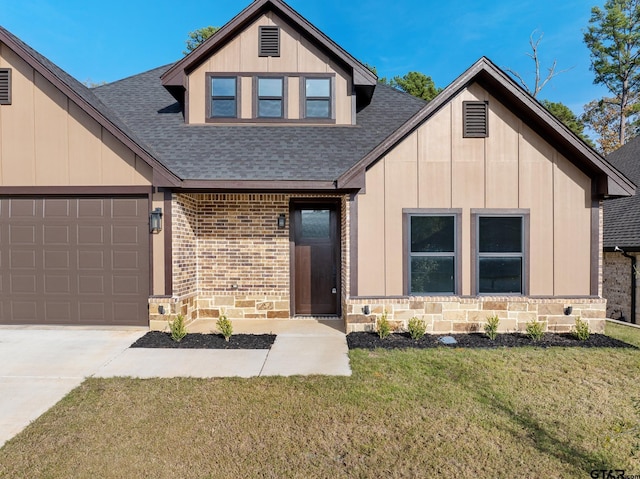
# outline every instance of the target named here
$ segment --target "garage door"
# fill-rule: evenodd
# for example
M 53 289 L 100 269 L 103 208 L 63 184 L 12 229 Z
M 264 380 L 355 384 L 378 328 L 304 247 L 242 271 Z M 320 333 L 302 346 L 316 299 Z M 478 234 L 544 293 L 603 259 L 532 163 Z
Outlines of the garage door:
M 148 325 L 149 262 L 148 199 L 144 198 L 61 198 L 0 198 L 0 324 L 143 325 Z

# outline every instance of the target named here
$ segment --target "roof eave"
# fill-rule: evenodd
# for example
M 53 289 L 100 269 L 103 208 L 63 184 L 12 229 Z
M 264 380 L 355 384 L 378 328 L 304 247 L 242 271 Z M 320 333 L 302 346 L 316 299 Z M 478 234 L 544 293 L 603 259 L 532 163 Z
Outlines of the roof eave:
M 564 143 L 563 148 L 574 151 L 587 169 L 591 171 L 594 177 L 605 175 L 606 181 L 599 181 L 598 195 L 603 196 L 630 196 L 635 194 L 635 185 L 601 156 L 581 140 L 536 100 L 528 94 L 500 69 L 487 58 L 483 57 L 455 80 L 421 110 L 370 152 L 366 156 L 337 179 L 338 187 L 347 184 L 360 174 L 373 163 L 383 156 L 471 83 L 477 82 L 489 87 L 490 94 L 498 90 L 521 109 L 530 113 L 531 118 L 537 120 L 538 126 L 552 133 L 554 141 Z
M 154 178 L 165 185 L 178 186 L 181 180 L 171 172 L 152 155 L 124 132 L 112 121 L 99 111 L 70 86 L 59 78 L 59 77 L 13 39 L 7 30 L 0 26 L 0 41 L 9 47 L 24 61 L 66 95 L 93 119 L 129 148 L 152 168 Z

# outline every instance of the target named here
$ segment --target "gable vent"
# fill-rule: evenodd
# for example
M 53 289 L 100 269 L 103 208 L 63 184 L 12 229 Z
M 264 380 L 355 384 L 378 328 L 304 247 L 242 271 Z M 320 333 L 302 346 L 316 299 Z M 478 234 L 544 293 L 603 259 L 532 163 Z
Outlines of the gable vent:
M 483 138 L 488 137 L 488 103 L 483 101 L 468 101 L 463 103 L 463 138 Z
M 276 26 L 259 26 L 259 57 L 266 57 L 271 56 L 276 57 L 280 57 L 280 29 Z
M 11 69 L 5 68 L 0 69 L 0 104 L 6 105 L 11 104 Z

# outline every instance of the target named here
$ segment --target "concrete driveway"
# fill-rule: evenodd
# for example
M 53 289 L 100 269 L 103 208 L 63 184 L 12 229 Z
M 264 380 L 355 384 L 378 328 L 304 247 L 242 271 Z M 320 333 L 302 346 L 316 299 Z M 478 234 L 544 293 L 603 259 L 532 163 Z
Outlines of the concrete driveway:
M 56 329 L 7 329 L 3 327 L 0 332 L 0 447 L 55 404 L 86 378 L 117 357 L 137 339 L 146 332 L 141 329 L 117 330 L 89 330 L 72 328 Z
M 115 377 L 153 378 L 158 377 L 247 377 L 281 375 L 330 375 L 349 376 L 351 372 L 345 335 L 339 321 L 291 320 L 257 321 L 243 320 L 234 323 L 234 333 L 258 334 L 268 332 L 276 334 L 277 338 L 270 350 L 187 350 L 128 348 L 131 344 L 145 333 L 147 329 L 105 329 L 64 327 L 56 329 L 44 329 L 37 327 L 11 328 L 0 325 L 0 447 L 54 405 L 89 376 L 108 378 Z M 190 332 L 211 332 L 215 330 L 215 321 L 199 320 L 189 326 Z

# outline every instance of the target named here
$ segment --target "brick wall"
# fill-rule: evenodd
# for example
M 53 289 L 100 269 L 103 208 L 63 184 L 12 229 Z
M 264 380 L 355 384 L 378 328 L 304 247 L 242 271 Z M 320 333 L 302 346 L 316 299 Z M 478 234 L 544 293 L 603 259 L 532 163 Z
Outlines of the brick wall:
M 196 268 L 197 260 L 197 198 L 193 195 L 179 194 L 173 196 L 172 206 L 173 264 L 173 296 L 181 296 L 196 292 L 197 287 L 197 272 Z
M 607 317 L 615 319 L 619 319 L 621 315 L 629 322 L 631 315 L 631 259 L 624 257 L 620 252 L 606 252 L 604 255 L 603 278 L 603 295 L 607 300 Z M 638 291 L 636 291 L 636 298 L 638 298 Z
M 409 318 L 416 317 L 426 322 L 428 333 L 449 333 L 478 332 L 483 330 L 489 316 L 497 315 L 500 319 L 499 332 L 524 331 L 527 323 L 535 320 L 544 322 L 546 331 L 569 332 L 578 316 L 588 322 L 592 332 L 604 332 L 606 300 L 598 298 L 562 299 L 564 298 L 542 299 L 522 297 L 484 297 L 476 298 L 444 297 L 414 297 L 393 299 L 372 298 L 347 301 L 347 332 L 375 330 L 377 318 L 386 310 L 388 319 L 395 330 L 406 330 Z M 365 316 L 363 309 L 365 305 L 369 306 L 370 314 Z M 565 314 L 567 306 L 571 306 L 572 310 L 569 314 Z
M 290 282 L 289 251 L 289 228 L 277 229 L 277 217 L 281 214 L 285 214 L 289 226 L 289 199 L 286 195 L 263 194 L 200 194 L 198 199 L 198 288 L 201 296 L 229 293 L 236 295 L 254 295 L 289 296 Z
M 150 322 L 153 329 L 163 329 L 174 316 L 181 313 L 189 320 L 201 318 L 216 318 L 225 313 L 230 319 L 269 319 L 290 317 L 290 273 L 289 206 L 292 198 L 326 198 L 328 195 L 248 194 L 208 194 L 174 194 L 172 210 L 173 220 L 173 298 L 150 298 Z M 340 195 L 341 201 L 341 253 L 344 260 L 349 255 L 348 232 L 349 225 L 347 197 Z M 345 299 L 348 285 L 348 269 L 342 267 L 342 298 Z M 279 214 L 286 214 L 286 229 L 276 227 Z M 164 314 L 159 312 L 161 306 Z

